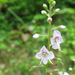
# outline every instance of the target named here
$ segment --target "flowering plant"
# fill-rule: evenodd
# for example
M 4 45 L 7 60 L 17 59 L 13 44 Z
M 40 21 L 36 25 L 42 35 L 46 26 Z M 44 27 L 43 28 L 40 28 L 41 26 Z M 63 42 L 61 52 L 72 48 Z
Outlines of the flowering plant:
M 67 26 L 61 25 L 60 26 L 53 28 L 51 28 L 51 22 L 53 21 L 52 16 L 56 14 L 56 13 L 60 11 L 60 8 L 55 9 L 55 10 L 52 14 L 52 11 L 51 11 L 54 6 L 55 6 L 56 2 L 56 1 L 51 0 L 47 0 L 49 4 L 49 10 L 48 7 L 46 4 L 43 4 L 43 6 L 45 10 L 43 10 L 40 12 L 48 17 L 47 20 L 48 24 L 49 22 L 49 30 L 48 35 L 43 35 L 48 37 L 48 44 L 47 49 L 44 45 L 40 50 L 40 52 L 36 53 L 36 57 L 37 59 L 41 59 L 40 64 L 38 65 L 43 66 L 41 65 L 42 61 L 44 65 L 43 64 L 44 70 L 44 75 L 46 75 L 47 70 L 47 66 L 46 66 L 48 62 L 48 59 L 50 63 L 53 64 L 53 62 L 51 60 L 55 58 L 60 61 L 62 60 L 60 58 L 56 58 L 54 54 L 51 50 L 50 47 L 51 47 L 51 45 L 54 50 L 58 50 L 62 52 L 64 51 L 62 50 L 61 49 L 60 45 L 63 41 L 63 39 L 60 31 L 56 29 L 60 29 L 58 28 L 63 29 L 67 28 L 65 27 Z M 66 72 L 62 73 L 64 72 L 58 70 L 58 69 L 53 70 L 56 71 L 57 71 L 59 75 L 70 75 Z M 34 34 L 33 37 L 34 38 L 36 39 L 40 37 L 41 35 L 37 33 L 38 34 Z M 54 30 L 53 35 L 53 37 L 51 37 L 52 30 Z M 36 67 L 38 66 L 34 66 L 29 70 L 31 70 Z M 50 73 L 50 75 L 53 75 L 53 73 Z M 63 64 L 62 61 L 61 63 Z

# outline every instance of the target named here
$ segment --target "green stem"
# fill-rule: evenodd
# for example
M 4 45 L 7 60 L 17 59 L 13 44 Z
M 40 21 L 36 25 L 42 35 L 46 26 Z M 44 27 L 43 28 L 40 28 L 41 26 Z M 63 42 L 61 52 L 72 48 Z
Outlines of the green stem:
M 49 33 L 48 44 L 48 51 L 50 48 L 50 41 L 51 37 L 50 39 L 51 31 L 51 21 L 49 24 Z M 50 18 L 51 16 L 51 4 L 50 6 Z
M 48 51 L 50 47 L 50 38 L 51 26 L 51 21 L 49 24 L 49 33 L 48 44 Z
M 44 75 L 46 75 L 46 66 L 45 64 Z
M 25 24 L 25 22 L 16 14 L 9 8 L 8 7 L 8 11 L 15 17 L 23 24 Z

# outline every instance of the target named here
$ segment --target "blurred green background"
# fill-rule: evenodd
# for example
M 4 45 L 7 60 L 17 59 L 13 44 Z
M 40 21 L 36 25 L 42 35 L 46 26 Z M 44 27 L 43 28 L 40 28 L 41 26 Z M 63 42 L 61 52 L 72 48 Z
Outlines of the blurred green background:
M 35 56 L 36 53 L 39 52 L 40 48 L 44 45 L 47 47 L 48 38 L 46 37 L 41 37 L 37 39 L 34 39 L 32 38 L 33 34 L 37 33 L 42 34 L 48 34 L 48 23 L 46 22 L 47 18 L 46 16 L 41 14 L 41 10 L 43 10 L 43 6 L 42 8 L 43 3 L 46 3 L 48 6 L 47 0 L 13 0 L 0 0 L 0 75 L 43 75 L 43 68 L 37 68 L 30 72 L 29 73 L 30 68 L 34 65 L 38 65 L 40 61 L 41 60 L 36 59 Z M 48 64 L 48 67 L 52 69 L 51 70 L 56 69 L 56 68 L 65 72 L 66 70 L 69 74 L 71 72 L 67 69 L 70 67 L 72 67 L 73 69 L 74 63 L 72 60 L 74 57 L 75 59 L 75 0 L 62 0 L 62 3 L 61 0 L 56 0 L 56 4 L 54 8 L 54 9 L 59 8 L 61 9 L 59 13 L 58 13 L 52 17 L 53 19 L 52 24 L 52 28 L 60 25 L 64 25 L 67 27 L 64 30 L 60 29 L 59 30 L 61 33 L 64 40 L 65 41 L 61 44 L 61 48 L 64 53 L 58 52 L 60 51 L 56 51 L 52 49 L 51 49 L 55 54 L 56 57 L 60 57 L 61 58 L 64 65 L 63 65 L 56 60 L 51 61 L 54 62 L 55 65 L 52 65 Z M 75 74 L 74 71 L 73 74 Z M 50 72 L 50 69 L 48 69 L 49 70 Z

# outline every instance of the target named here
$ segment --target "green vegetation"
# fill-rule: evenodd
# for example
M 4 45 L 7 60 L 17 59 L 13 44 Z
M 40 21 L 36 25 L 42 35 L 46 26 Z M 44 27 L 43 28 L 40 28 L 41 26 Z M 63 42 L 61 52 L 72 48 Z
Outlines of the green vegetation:
M 45 16 L 40 13 L 43 9 L 42 5 L 44 4 L 42 3 L 47 3 L 47 1 L 45 0 L 26 0 L 0 0 L 0 75 L 42 75 L 43 68 L 35 69 L 33 71 L 29 72 L 30 68 L 34 65 L 38 65 L 40 61 L 35 58 L 35 55 L 43 45 L 47 46 L 46 42 L 48 41 L 46 37 L 42 37 L 41 35 L 41 38 L 35 39 L 32 38 L 32 35 L 36 33 L 44 34 L 48 34 L 48 23 L 46 21 L 46 16 Z M 61 9 L 59 13 L 52 17 L 53 18 L 52 27 L 54 27 L 62 24 L 66 26 L 66 29 L 63 30 L 59 29 L 59 32 L 60 30 L 64 39 L 64 43 L 62 44 L 61 45 L 62 51 L 65 53 L 58 52 L 57 50 L 58 56 L 56 53 L 56 57 L 58 57 L 62 58 L 62 62 L 65 64 L 63 65 L 57 61 L 54 66 L 52 65 L 47 65 L 53 69 L 59 68 L 58 69 L 61 71 L 67 71 L 69 73 L 71 72 L 67 69 L 70 67 L 73 67 L 74 65 L 72 59 L 74 58 L 75 60 L 75 1 L 73 0 L 63 0 L 61 3 L 61 0 L 56 0 L 57 3 L 55 7 L 53 8 L 59 8 Z M 52 61 L 55 62 L 55 61 L 56 60 Z M 75 72 L 73 72 L 74 73 L 75 75 Z M 41 73 L 40 71 L 41 69 Z

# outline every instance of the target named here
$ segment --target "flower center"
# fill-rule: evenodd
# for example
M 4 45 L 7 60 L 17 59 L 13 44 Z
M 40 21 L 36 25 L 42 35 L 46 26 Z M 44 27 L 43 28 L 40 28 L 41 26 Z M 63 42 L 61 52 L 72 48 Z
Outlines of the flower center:
M 59 38 L 56 38 L 56 42 L 58 39 Z
M 42 55 L 46 56 L 48 54 L 45 53 Z
M 58 36 L 56 37 L 55 38 L 55 42 L 57 42 L 59 38 Z
M 47 52 L 43 52 L 42 54 L 43 56 L 47 56 Z

